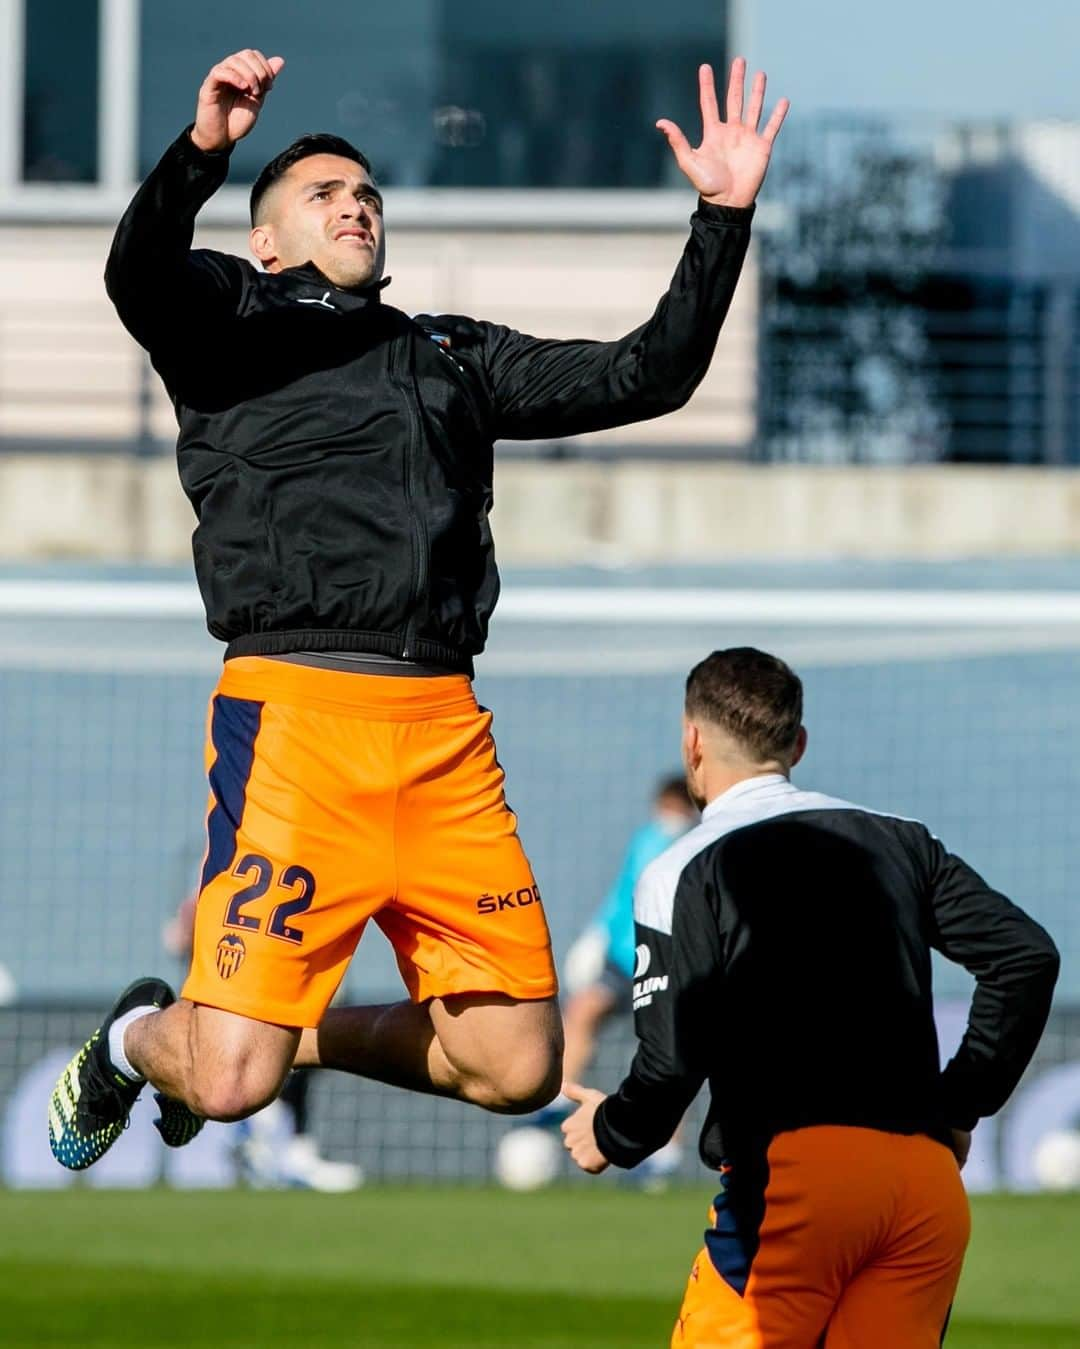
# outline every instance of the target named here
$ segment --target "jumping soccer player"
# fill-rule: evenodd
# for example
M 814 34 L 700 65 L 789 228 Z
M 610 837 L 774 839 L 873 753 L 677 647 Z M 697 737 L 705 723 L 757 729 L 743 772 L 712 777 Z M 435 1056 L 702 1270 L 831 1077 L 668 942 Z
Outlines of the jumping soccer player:
M 701 1158 L 722 1176 L 671 1345 L 766 1349 L 939 1349 L 969 1234 L 969 1213 L 959 1174 L 976 1121 L 1001 1109 L 1032 1056 L 1048 1015 L 1060 959 L 1048 933 L 947 850 L 924 826 L 794 787 L 788 777 L 805 750 L 801 682 L 781 660 L 749 648 L 715 652 L 690 672 L 682 743 L 691 793 L 704 809 L 702 822 L 645 871 L 634 898 L 638 942 L 647 949 L 634 984 L 638 1051 L 626 1080 L 612 1096 L 567 1083 L 581 1108 L 563 1124 L 567 1148 L 584 1171 L 635 1165 L 665 1141 L 706 1078 L 712 1098 L 701 1138 Z M 953 1060 L 941 1071 L 931 998 L 931 950 L 963 964 L 977 979 L 967 1032 Z
M 710 67 L 700 67 L 703 140 L 695 150 L 672 122 L 657 123 L 700 200 L 671 286 L 648 321 L 618 342 L 548 341 L 463 316 L 411 317 L 385 304 L 383 200 L 364 155 L 335 135 L 304 136 L 269 162 L 251 190 L 251 248 L 263 271 L 230 255 L 191 249 L 195 215 L 226 178 L 231 148 L 251 131 L 284 61 L 248 48 L 214 66 L 199 91 L 195 121 L 166 152 L 121 220 L 107 265 L 106 287 L 126 328 L 148 351 L 176 406 L 180 478 L 198 517 L 193 554 L 211 634 L 228 643 L 207 729 L 210 812 L 190 971 L 179 1002 L 163 981 L 142 978 L 125 991 L 56 1084 L 49 1110 L 53 1154 L 74 1170 L 92 1164 L 118 1137 L 145 1079 L 158 1088 L 161 1133 L 170 1144 L 186 1143 L 205 1119 L 241 1119 L 272 1101 L 293 1064 L 326 1066 L 511 1113 L 534 1111 L 558 1091 L 562 1048 L 555 973 L 540 895 L 507 806 L 487 713 L 477 706 L 469 678 L 499 592 L 489 524 L 495 439 L 563 436 L 654 417 L 684 404 L 706 371 L 748 247 L 751 215 L 787 105 L 783 100 L 759 132 L 766 78 L 757 74 L 744 110 L 745 62 L 734 62 L 722 121 Z M 393 1005 L 326 1009 L 369 917 L 392 941 L 410 999 Z

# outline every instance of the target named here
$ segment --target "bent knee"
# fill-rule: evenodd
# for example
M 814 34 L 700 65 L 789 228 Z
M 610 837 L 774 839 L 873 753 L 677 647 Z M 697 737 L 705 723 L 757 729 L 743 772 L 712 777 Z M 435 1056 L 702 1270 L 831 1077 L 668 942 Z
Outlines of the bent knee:
M 561 1054 L 553 1052 L 548 1055 L 536 1055 L 524 1061 L 519 1061 L 497 1075 L 491 1074 L 472 1079 L 468 1086 L 468 1099 L 492 1112 L 514 1115 L 531 1113 L 544 1107 L 557 1096 L 561 1086 Z
M 525 1114 L 543 1107 L 559 1093 L 562 1073 L 563 1029 L 556 998 L 521 1001 L 502 995 L 463 995 L 439 1001 L 433 1007 L 432 1021 L 438 1042 L 439 1084 L 449 1093 L 491 1111 L 506 1114 Z
M 190 1108 L 206 1118 L 227 1122 L 243 1119 L 262 1109 L 276 1098 L 293 1061 L 301 1034 L 297 1030 L 255 1021 L 217 1009 L 196 1005 L 188 1042 L 188 1071 L 185 1098 Z
M 234 1122 L 246 1118 L 264 1108 L 276 1098 L 277 1090 L 258 1089 L 248 1085 L 222 1081 L 220 1082 L 194 1083 L 187 1103 L 195 1113 L 205 1118 L 222 1122 Z
M 223 1122 L 234 1122 L 248 1117 L 269 1105 L 279 1094 L 282 1079 L 264 1072 L 235 1071 L 235 1065 L 223 1065 L 219 1071 L 198 1074 L 192 1084 L 187 1103 L 194 1112 L 206 1118 Z

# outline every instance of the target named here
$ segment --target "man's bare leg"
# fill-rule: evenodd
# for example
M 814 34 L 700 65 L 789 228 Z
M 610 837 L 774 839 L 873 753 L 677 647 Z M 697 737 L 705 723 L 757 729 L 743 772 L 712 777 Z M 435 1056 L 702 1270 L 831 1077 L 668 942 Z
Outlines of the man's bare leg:
M 166 1096 L 184 1103 L 193 1113 L 206 1118 L 229 1121 L 250 1116 L 276 1098 L 293 1061 L 300 1038 L 300 1029 L 265 1023 L 222 1010 L 182 1000 L 159 1012 L 144 1015 L 127 1027 L 123 1049 L 132 1066 Z
M 498 1113 L 521 1114 L 540 1108 L 557 1094 L 562 1076 L 562 1028 L 556 998 L 522 1001 L 491 993 L 456 995 L 419 1004 L 409 1002 L 328 1009 L 317 1031 L 303 1030 L 294 1065 L 334 1068 L 415 1091 L 461 1099 Z
M 82 1170 L 96 1162 L 118 1140 L 147 1081 L 156 1087 L 160 1118 L 154 1122 L 166 1144 L 183 1147 L 197 1135 L 205 1119 L 234 1120 L 256 1112 L 276 1096 L 291 1065 L 301 1034 L 297 1028 L 268 1024 L 206 1006 L 177 1001 L 171 988 L 159 978 L 138 978 L 121 993 L 96 1030 L 65 1067 L 48 1098 L 49 1145 L 56 1160 L 71 1170 Z
M 155 1086 L 162 1117 L 155 1122 L 165 1142 L 174 1147 L 190 1142 L 207 1118 L 233 1121 L 254 1113 L 276 1097 L 291 1066 L 327 1065 L 415 1090 L 458 1098 L 501 1113 L 528 1113 L 554 1098 L 561 1080 L 562 1030 L 555 999 L 520 1002 L 498 995 L 466 995 L 434 1000 L 420 1007 L 407 1003 L 331 1011 L 319 1032 L 265 1023 L 199 1004 L 175 1001 L 171 990 L 160 980 L 143 978 L 126 989 L 99 1028 L 63 1070 L 49 1099 L 49 1140 L 54 1157 L 70 1170 L 83 1170 L 101 1157 L 122 1133 L 145 1079 Z

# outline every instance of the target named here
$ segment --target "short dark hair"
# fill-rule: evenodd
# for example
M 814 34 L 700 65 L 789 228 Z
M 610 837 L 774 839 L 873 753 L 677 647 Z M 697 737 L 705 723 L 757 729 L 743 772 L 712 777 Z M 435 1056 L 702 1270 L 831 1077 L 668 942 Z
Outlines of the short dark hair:
M 665 798 L 676 798 L 688 808 L 693 808 L 693 804 L 688 788 L 684 774 L 664 776 L 657 784 L 654 794 L 654 800 L 659 801 Z
M 250 192 L 250 212 L 252 225 L 256 224 L 260 205 L 267 192 L 297 163 L 308 157 L 321 154 L 329 154 L 352 160 L 360 165 L 374 181 L 373 170 L 367 157 L 353 145 L 345 139 L 331 133 L 307 133 L 296 140 L 277 155 L 261 170 Z
M 802 722 L 803 688 L 800 678 L 779 658 L 751 647 L 742 647 L 714 651 L 690 671 L 686 688 L 686 713 L 692 719 L 700 718 L 724 730 L 759 761 L 787 758 L 794 749 Z

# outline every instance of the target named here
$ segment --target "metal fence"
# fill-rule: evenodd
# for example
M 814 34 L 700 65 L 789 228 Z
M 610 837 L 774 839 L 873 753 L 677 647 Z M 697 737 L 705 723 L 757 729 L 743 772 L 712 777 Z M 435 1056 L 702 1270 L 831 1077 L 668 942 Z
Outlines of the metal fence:
M 657 777 L 677 765 L 681 696 L 686 669 L 713 646 L 750 643 L 781 653 L 805 678 L 811 748 L 797 781 L 884 810 L 924 819 L 945 841 L 1049 927 L 1064 954 L 1057 1017 L 1036 1070 L 1008 1121 L 981 1129 L 980 1184 L 1029 1185 L 1032 1148 L 1044 1133 L 1080 1122 L 1080 921 L 1074 897 L 1080 829 L 1074 802 L 1080 743 L 1080 611 L 1077 564 L 861 570 L 855 589 L 845 568 L 822 564 L 685 573 L 675 588 L 655 589 L 628 578 L 571 577 L 556 590 L 509 580 L 476 687 L 494 713 L 496 741 L 560 958 L 601 901 Z M 90 582 L 0 584 L 0 916 L 11 1006 L 0 1013 L 0 1110 L 9 1144 L 0 1147 L 13 1183 L 61 1183 L 44 1143 L 44 1103 L 50 1082 L 118 989 L 139 973 L 183 974 L 162 946 L 163 928 L 198 876 L 206 793 L 201 753 L 204 711 L 221 653 L 205 634 L 191 583 L 155 584 L 112 576 Z M 507 1123 L 465 1108 L 326 1073 L 315 1083 L 314 1124 L 331 1156 L 358 1158 L 372 1176 L 477 1180 L 489 1174 L 492 1151 Z M 198 1150 L 167 1161 L 157 1148 L 149 1102 L 96 1183 L 154 1182 L 166 1167 L 173 1183 L 232 1183 L 229 1139 L 214 1129 Z M 347 977 L 350 1001 L 382 1001 L 402 994 L 388 945 L 369 930 Z M 943 962 L 935 974 L 945 1045 L 955 1041 L 970 980 Z M 589 1080 L 611 1085 L 629 1062 L 629 1028 L 625 1020 L 610 1036 Z
M 763 389 L 757 449 L 761 459 L 846 462 L 1074 463 L 1080 460 L 1080 232 L 1075 162 L 1080 158 L 1080 127 L 1064 124 L 999 127 L 947 126 L 916 118 L 900 119 L 834 116 L 789 129 L 766 188 L 784 204 L 780 223 L 763 244 L 760 366 Z
M 761 460 L 864 463 L 947 462 L 1066 465 L 1080 462 L 1080 285 L 1065 281 L 1018 281 L 935 271 L 906 284 L 892 275 L 828 271 L 805 283 L 786 272 L 766 276 L 770 290 L 763 305 L 762 398 L 757 452 Z

